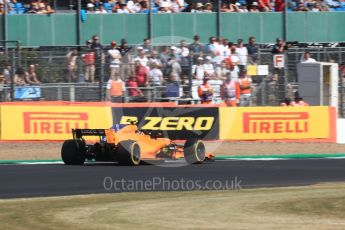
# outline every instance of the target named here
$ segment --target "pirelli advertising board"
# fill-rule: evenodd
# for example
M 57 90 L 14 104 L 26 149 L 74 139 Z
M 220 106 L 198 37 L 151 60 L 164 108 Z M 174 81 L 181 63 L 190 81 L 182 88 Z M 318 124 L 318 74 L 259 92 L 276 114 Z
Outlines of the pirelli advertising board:
M 1 105 L 1 140 L 63 140 L 72 138 L 71 133 L 71 128 L 109 128 L 112 124 L 111 111 L 111 107 L 97 106 L 50 106 L 37 104 L 36 106 L 32 105 Z
M 314 107 L 311 106 L 307 107 L 268 107 L 234 108 L 228 108 L 226 107 L 220 108 L 220 118 L 221 122 L 220 133 L 220 139 L 229 140 L 268 140 L 291 139 L 297 140 L 308 139 L 327 139 L 332 140 L 335 136 L 335 112 L 334 108 L 318 106 Z
M 219 139 L 219 107 L 113 107 L 113 115 L 114 123 L 128 124 L 134 121 L 137 122 L 139 128 L 143 130 L 152 130 L 161 131 L 165 137 L 181 140 L 189 138 L 201 138 L 205 140 L 214 140 Z
M 71 128 L 84 128 L 99 129 L 108 128 L 117 123 L 126 124 L 137 122 L 140 129 L 147 130 L 154 130 L 162 132 L 165 137 L 181 140 L 189 138 L 201 138 L 205 140 L 294 140 L 304 141 L 336 142 L 336 113 L 335 108 L 323 106 L 293 107 L 239 107 L 235 108 L 223 107 L 188 106 L 183 107 L 171 105 L 149 104 L 120 104 L 122 105 L 83 103 L 38 103 L 4 103 L 0 105 L 0 140 L 62 140 L 71 139 Z

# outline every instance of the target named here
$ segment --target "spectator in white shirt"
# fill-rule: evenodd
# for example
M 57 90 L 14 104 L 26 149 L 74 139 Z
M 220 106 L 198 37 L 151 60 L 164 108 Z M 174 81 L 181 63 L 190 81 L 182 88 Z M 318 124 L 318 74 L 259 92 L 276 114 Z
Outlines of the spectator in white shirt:
M 99 8 L 96 9 L 95 13 L 102 14 L 107 14 L 108 13 L 106 9 L 104 7 L 102 3 L 101 5 L 100 3 Z
M 197 60 L 196 65 L 195 63 L 192 67 L 192 74 L 193 78 L 197 80 L 201 80 L 201 82 L 204 78 L 204 73 L 203 58 L 201 57 L 200 56 Z
M 237 53 L 236 54 L 236 49 L 237 49 L 236 45 L 231 42 L 229 42 L 230 53 L 231 54 L 227 57 L 230 58 L 231 65 L 234 67 L 235 71 L 238 71 L 239 73 L 239 69 L 238 65 L 240 64 L 240 59 Z
M 243 12 L 244 13 L 248 12 L 247 4 L 245 3 L 246 2 L 242 3 L 239 9 L 239 12 Z
M 138 0 L 129 0 L 127 3 L 127 8 L 130 13 L 139 13 L 141 9 L 141 6 Z
M 143 47 L 139 46 L 138 48 L 137 46 L 137 50 L 138 54 L 136 58 L 135 57 L 134 61 L 138 61 L 142 64 L 141 65 L 145 67 L 149 70 L 148 61 L 149 61 L 145 54 L 144 49 L 143 51 Z
M 231 74 L 232 78 L 237 80 L 238 79 L 239 69 L 238 65 L 240 60 L 238 56 L 235 52 L 236 52 L 236 45 L 235 45 L 231 42 L 229 42 L 230 52 L 230 54 L 225 60 L 227 67 L 229 70 Z
M 223 61 L 220 66 L 219 65 L 216 69 L 216 79 L 219 80 L 226 80 L 226 74 L 230 71 L 226 64 L 226 61 Z
M 117 45 L 115 41 L 112 41 L 111 44 L 111 49 L 108 50 L 108 54 L 110 63 L 110 77 L 115 79 L 115 76 L 118 76 L 120 71 L 121 62 L 121 58 L 122 58 L 121 54 L 117 47 Z
M 180 12 L 180 8 L 178 2 L 175 0 L 171 0 L 171 9 L 173 13 L 177 13 Z
M 172 2 L 169 0 L 160 0 L 159 3 L 159 12 L 162 13 L 172 13 Z
M 157 1 L 159 6 L 162 7 L 168 7 L 168 8 L 172 7 L 172 4 L 171 0 L 159 0 Z
M 150 67 L 151 67 L 151 70 L 150 70 L 148 75 L 150 84 L 152 86 L 161 86 L 163 82 L 163 74 L 158 65 L 154 62 L 153 62 Z
M 233 65 L 229 67 L 230 75 L 231 75 L 231 79 L 235 81 L 238 81 L 239 77 L 239 73 L 238 68 L 237 66 L 233 66 Z
M 222 37 L 218 37 L 218 38 L 214 45 L 215 47 L 214 57 L 213 57 L 212 61 L 214 65 L 219 66 L 224 59 L 225 55 L 226 49 L 224 48 L 223 41 Z
M 226 56 L 230 54 L 230 50 L 228 44 L 229 44 L 229 40 L 227 39 L 223 39 L 223 54 L 222 54 L 224 58 L 223 59 L 223 60 L 229 56 Z
M 210 56 L 206 56 L 206 60 L 204 64 L 203 63 L 204 72 L 204 76 L 210 79 L 214 79 L 215 77 L 215 70 L 213 64 L 211 62 L 212 58 Z
M 189 54 L 190 52 L 186 42 L 184 41 L 186 40 L 181 40 L 180 45 L 180 47 L 176 49 L 176 53 L 180 58 L 180 62 L 182 66 L 188 66 L 189 64 Z
M 189 55 L 189 49 L 186 42 L 184 41 L 186 40 L 181 40 L 180 43 L 180 47 L 176 49 L 176 54 L 180 55 L 182 57 L 188 57 Z
M 151 54 L 151 58 L 150 56 L 148 65 L 151 66 L 154 62 L 160 69 L 162 66 L 162 62 L 159 57 L 158 54 L 158 52 L 156 51 L 152 51 Z
M 185 1 L 183 0 L 175 0 L 175 1 L 179 8 L 179 12 L 182 12 L 185 8 Z
M 203 13 L 204 10 L 203 9 L 204 5 L 201 3 L 197 3 L 195 8 L 190 11 L 193 13 Z
M 300 62 L 303 63 L 315 63 L 316 61 L 315 59 L 311 58 L 311 54 L 308 50 L 307 53 L 306 51 L 302 57 Z
M 248 60 L 248 51 L 246 47 L 244 46 L 243 41 L 242 39 L 238 39 L 237 44 L 238 42 L 237 47 L 235 53 L 237 54 L 239 58 L 239 62 L 238 66 L 240 71 L 244 71 L 246 68 Z
M 128 9 L 127 8 L 127 4 L 125 2 L 121 2 L 120 4 L 120 8 L 119 9 L 118 8 L 116 12 L 120 14 L 129 14 L 130 13 Z
M 226 49 L 225 50 L 225 58 L 226 58 L 230 57 L 231 53 L 231 47 L 234 45 L 233 42 L 228 42 L 227 46 L 229 47 Z
M 95 13 L 95 7 L 93 3 L 88 3 L 87 6 L 87 13 Z

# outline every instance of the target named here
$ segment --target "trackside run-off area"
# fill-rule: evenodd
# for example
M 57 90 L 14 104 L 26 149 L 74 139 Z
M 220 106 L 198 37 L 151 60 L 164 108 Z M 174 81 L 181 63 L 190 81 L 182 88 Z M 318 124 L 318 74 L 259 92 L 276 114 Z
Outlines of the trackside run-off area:
M 61 197 L 0 200 L 0 221 L 3 229 L 35 229 L 39 230 L 52 229 L 161 229 L 254 229 L 260 230 L 273 229 L 289 229 L 293 230 L 308 229 L 325 229 L 340 230 L 344 229 L 345 223 L 343 216 L 345 209 L 345 196 L 344 192 L 345 186 L 342 182 L 337 184 L 327 184 L 299 187 L 253 189 L 236 191 L 203 191 L 181 192 L 123 193 L 100 195 L 85 195 Z

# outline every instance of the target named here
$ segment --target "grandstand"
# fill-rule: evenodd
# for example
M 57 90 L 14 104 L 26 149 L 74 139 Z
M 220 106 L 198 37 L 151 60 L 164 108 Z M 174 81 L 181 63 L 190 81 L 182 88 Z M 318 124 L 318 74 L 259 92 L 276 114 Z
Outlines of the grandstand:
M 134 7 L 127 13 L 148 13 L 150 8 L 153 13 L 162 12 L 176 13 L 181 12 L 216 12 L 218 9 L 222 12 L 252 12 L 252 6 L 257 6 L 258 11 L 265 12 L 283 12 L 285 7 L 285 1 L 278 0 L 272 1 L 259 0 L 255 1 L 251 0 L 223 1 L 222 0 L 219 7 L 217 1 L 198 0 L 188 1 L 181 0 L 177 1 L 126 1 L 102 0 L 89 0 L 87 1 L 80 1 L 81 5 L 81 8 L 87 11 L 99 11 L 100 6 L 105 8 L 104 13 L 122 13 L 120 9 L 120 5 L 126 3 L 125 5 L 129 8 Z M 300 11 L 319 12 L 328 11 L 332 12 L 345 11 L 345 5 L 344 1 L 338 0 L 332 0 L 322 1 L 318 0 L 314 1 L 300 0 L 287 0 L 287 12 Z M 30 11 L 32 7 L 32 3 L 43 2 L 54 8 L 58 12 L 66 12 L 76 10 L 78 7 L 78 0 L 55 0 L 43 1 L 21 0 L 11 0 L 8 5 L 10 14 L 36 13 Z M 138 3 L 137 7 L 130 2 Z M 140 3 L 145 2 L 145 4 Z

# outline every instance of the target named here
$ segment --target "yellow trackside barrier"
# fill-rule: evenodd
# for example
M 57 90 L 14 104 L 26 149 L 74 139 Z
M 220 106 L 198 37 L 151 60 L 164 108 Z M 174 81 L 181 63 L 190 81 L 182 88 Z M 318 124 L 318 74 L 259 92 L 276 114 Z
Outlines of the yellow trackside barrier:
M 101 106 L 61 105 L 36 105 L 32 104 L 28 105 L 22 104 L 9 104 L 1 106 L 1 140 L 63 140 L 71 138 L 71 128 L 108 128 L 112 126 L 112 116 L 110 107 Z
M 315 106 L 316 107 L 309 106 L 305 107 L 256 107 L 236 108 L 220 107 L 220 139 L 227 140 L 271 140 L 294 139 L 298 140 L 307 139 L 330 139 L 334 138 L 334 131 L 335 129 L 333 120 L 335 119 L 334 113 L 334 109 L 329 107 Z
M 15 103 L 0 103 L 0 140 L 62 140 L 71 139 L 71 128 L 84 128 L 97 129 L 108 128 L 116 123 L 120 123 L 126 115 L 146 120 L 145 125 L 151 129 L 167 129 L 174 138 L 189 138 L 194 135 L 201 138 L 211 140 L 265 140 L 335 142 L 336 138 L 336 108 L 322 106 L 290 107 L 240 107 L 236 108 L 198 105 L 182 107 L 169 104 L 127 104 L 93 103 L 49 102 L 19 102 Z M 202 121 L 202 117 L 213 118 L 212 126 L 203 131 L 190 129 L 195 128 L 192 121 Z M 160 114 L 163 110 L 170 112 Z M 182 116 L 183 123 L 179 122 Z M 198 125 L 207 125 L 203 122 Z

